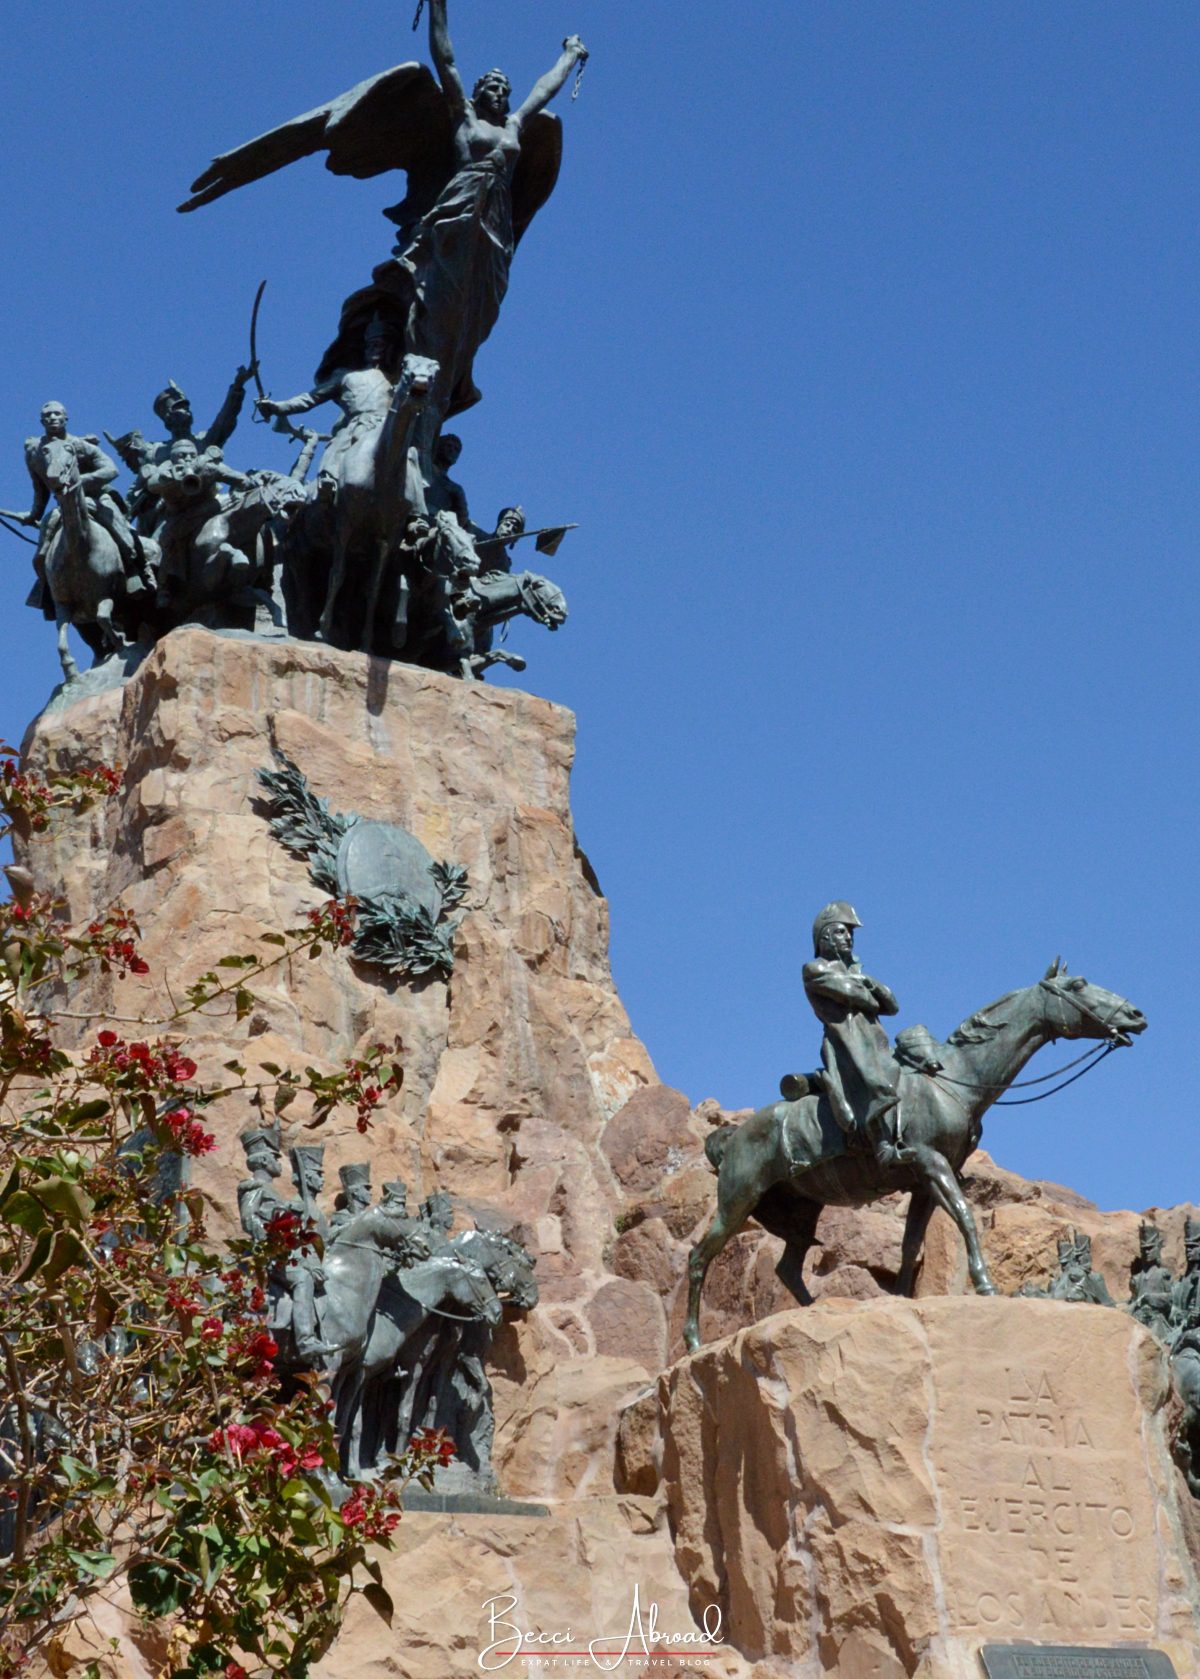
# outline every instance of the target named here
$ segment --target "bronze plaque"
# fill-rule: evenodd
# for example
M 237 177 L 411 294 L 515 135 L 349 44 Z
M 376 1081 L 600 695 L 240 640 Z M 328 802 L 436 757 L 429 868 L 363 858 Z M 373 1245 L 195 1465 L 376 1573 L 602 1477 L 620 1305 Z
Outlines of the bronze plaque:
M 989 1679 L 1178 1679 L 1173 1663 L 1166 1654 L 1134 1646 L 1097 1648 L 1073 1646 L 1037 1646 L 989 1645 L 982 1650 L 982 1658 Z

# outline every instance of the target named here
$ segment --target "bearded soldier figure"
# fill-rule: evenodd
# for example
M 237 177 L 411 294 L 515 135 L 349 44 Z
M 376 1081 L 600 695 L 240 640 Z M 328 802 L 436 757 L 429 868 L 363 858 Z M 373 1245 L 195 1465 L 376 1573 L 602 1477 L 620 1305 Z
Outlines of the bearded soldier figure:
M 862 925 L 851 905 L 838 900 L 822 909 L 813 924 L 814 959 L 803 968 L 805 994 L 824 1027 L 822 1081 L 836 1121 L 851 1140 L 865 1137 L 881 1166 L 887 1168 L 913 1160 L 913 1153 L 900 1143 L 899 1067 L 878 1018 L 898 1014 L 899 1006 L 891 989 L 864 973 L 854 954 L 854 929 Z

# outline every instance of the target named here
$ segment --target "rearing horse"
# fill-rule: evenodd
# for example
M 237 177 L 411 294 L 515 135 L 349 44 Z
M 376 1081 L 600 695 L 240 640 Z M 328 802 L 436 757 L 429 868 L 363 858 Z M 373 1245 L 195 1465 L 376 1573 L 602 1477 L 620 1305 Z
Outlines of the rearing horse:
M 979 1294 L 996 1294 L 958 1175 L 982 1135 L 982 1115 L 1006 1091 L 1036 1051 L 1057 1039 L 1092 1039 L 1126 1045 L 1147 1026 L 1144 1015 L 1126 1000 L 1079 977 L 1069 977 L 1057 960 L 1039 983 L 1010 993 L 967 1019 L 938 1051 L 941 1066 L 937 1072 L 901 1071 L 900 1080 L 902 1142 L 913 1158 L 885 1169 L 870 1151 L 855 1150 L 836 1122 L 825 1096 L 778 1102 L 759 1110 L 742 1124 L 724 1126 L 708 1138 L 705 1149 L 718 1172 L 718 1210 L 706 1234 L 692 1250 L 689 1263 L 690 1292 L 684 1339 L 690 1352 L 698 1349 L 701 1292 L 710 1263 L 752 1216 L 786 1244 L 776 1272 L 802 1305 L 812 1303 L 801 1272 L 824 1205 L 862 1206 L 896 1191 L 910 1191 L 897 1292 L 910 1296 L 927 1225 L 935 1206 L 949 1214 L 964 1240 L 972 1283 Z
M 298 514 L 285 547 L 285 580 L 289 593 L 289 623 L 295 633 L 368 648 L 374 637 L 375 619 L 389 566 L 411 512 L 424 510 L 424 487 L 415 445 L 416 425 L 427 404 L 438 373 L 437 363 L 416 355 L 406 355 L 386 414 L 381 420 L 363 415 L 336 430 L 324 458 L 314 497 Z M 352 559 L 358 569 L 350 612 L 345 595 Z M 353 619 L 352 634 L 347 632 L 346 617 Z

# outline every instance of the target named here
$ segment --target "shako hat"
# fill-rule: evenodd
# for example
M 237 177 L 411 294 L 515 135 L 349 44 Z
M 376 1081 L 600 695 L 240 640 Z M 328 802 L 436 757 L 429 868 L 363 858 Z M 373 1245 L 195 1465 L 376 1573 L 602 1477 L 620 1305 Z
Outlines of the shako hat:
M 257 1146 L 266 1145 L 277 1151 L 281 1148 L 281 1131 L 278 1122 L 269 1126 L 256 1128 L 242 1133 L 241 1140 L 243 1148 L 247 1155 Z

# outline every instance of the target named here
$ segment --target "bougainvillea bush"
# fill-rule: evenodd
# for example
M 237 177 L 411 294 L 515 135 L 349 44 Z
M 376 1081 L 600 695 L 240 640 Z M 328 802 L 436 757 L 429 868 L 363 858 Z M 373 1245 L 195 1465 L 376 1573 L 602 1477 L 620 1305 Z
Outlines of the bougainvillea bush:
M 214 1134 L 204 1116 L 216 1099 L 239 1090 L 263 1119 L 284 1111 L 303 1087 L 318 1120 L 344 1107 L 362 1130 L 402 1076 L 381 1045 L 331 1074 L 229 1063 L 220 1089 L 201 1084 L 184 1035 L 196 1011 L 245 1019 L 263 973 L 352 937 L 353 906 L 331 904 L 298 929 L 264 935 L 261 953 L 233 953 L 209 974 L 170 976 L 181 1006 L 163 1022 L 88 1022 L 86 1042 L 56 1030 L 55 1001 L 86 974 L 144 975 L 137 922 L 119 906 L 83 928 L 67 925 L 62 906 L 36 893 L 21 869 L 9 870 L 15 896 L 0 908 L 0 1679 L 10 1679 L 37 1658 L 64 1672 L 63 1632 L 96 1592 L 119 1586 L 134 1612 L 160 1627 L 164 1676 L 251 1679 L 274 1673 L 302 1678 L 333 1637 L 349 1593 L 362 1591 L 386 1619 L 391 1611 L 374 1548 L 391 1544 L 406 1481 L 425 1481 L 453 1452 L 444 1436 L 421 1435 L 381 1479 L 347 1489 L 339 1480 L 328 1396 L 316 1376 L 281 1382 L 265 1311 L 270 1275 L 294 1249 L 318 1239 L 296 1216 L 276 1219 L 266 1243 L 218 1244 L 206 1234 L 202 1197 L 189 1187 L 188 1161 L 237 1142 Z M 0 800 L 7 832 L 38 830 L 121 789 L 120 772 L 104 768 L 39 781 L 22 771 L 12 750 L 0 748 Z

